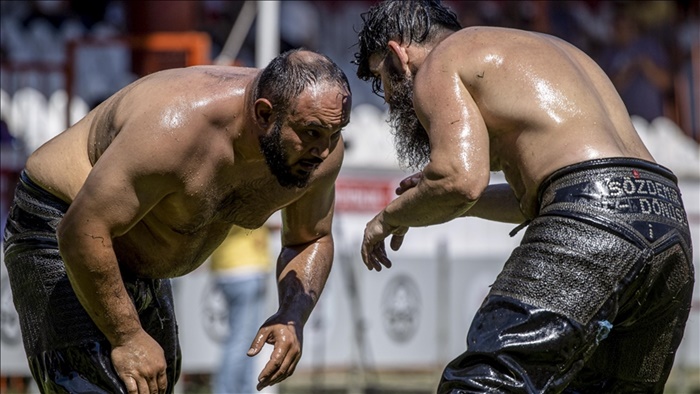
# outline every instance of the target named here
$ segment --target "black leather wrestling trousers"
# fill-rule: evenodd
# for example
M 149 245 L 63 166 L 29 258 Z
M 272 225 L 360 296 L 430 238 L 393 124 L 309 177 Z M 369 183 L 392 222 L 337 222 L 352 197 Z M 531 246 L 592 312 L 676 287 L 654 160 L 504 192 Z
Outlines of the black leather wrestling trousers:
M 582 163 L 557 171 L 541 187 L 539 214 L 530 224 L 519 247 L 514 250 L 474 318 L 467 337 L 467 350 L 445 367 L 437 393 L 661 393 L 673 363 L 675 353 L 680 343 L 690 308 L 694 279 L 691 242 L 687 218 L 673 174 L 663 167 L 642 160 L 606 159 Z

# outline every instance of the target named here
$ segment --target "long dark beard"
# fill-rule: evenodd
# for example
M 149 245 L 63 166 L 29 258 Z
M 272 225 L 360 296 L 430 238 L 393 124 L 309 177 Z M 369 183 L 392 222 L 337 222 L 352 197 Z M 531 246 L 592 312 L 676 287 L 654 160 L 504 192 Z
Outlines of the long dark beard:
M 413 78 L 399 75 L 391 75 L 389 79 L 391 95 L 388 102 L 390 109 L 388 122 L 391 126 L 399 164 L 402 168 L 411 168 L 420 171 L 430 160 L 430 142 L 427 132 L 418 119 L 413 106 Z
M 281 128 L 282 124 L 279 120 L 274 124 L 272 132 L 259 138 L 260 147 L 268 167 L 281 186 L 287 188 L 303 188 L 307 186 L 312 173 L 306 173 L 302 175 L 295 175 L 292 171 L 291 167 L 288 163 L 288 156 L 283 149 L 281 137 Z

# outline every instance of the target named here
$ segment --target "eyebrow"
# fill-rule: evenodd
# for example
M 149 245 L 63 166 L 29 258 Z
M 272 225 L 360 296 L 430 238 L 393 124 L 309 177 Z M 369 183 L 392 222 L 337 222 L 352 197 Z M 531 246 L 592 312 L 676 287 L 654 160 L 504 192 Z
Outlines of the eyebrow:
M 304 126 L 309 127 L 324 129 L 330 130 L 333 129 L 333 126 L 329 124 L 325 124 L 315 121 L 309 121 L 311 122 L 306 122 L 305 121 Z
M 349 124 L 349 119 L 336 126 L 335 124 L 325 124 L 315 121 L 305 122 L 301 122 L 295 123 L 300 127 L 320 129 L 326 131 L 330 132 L 334 131 L 339 131 Z

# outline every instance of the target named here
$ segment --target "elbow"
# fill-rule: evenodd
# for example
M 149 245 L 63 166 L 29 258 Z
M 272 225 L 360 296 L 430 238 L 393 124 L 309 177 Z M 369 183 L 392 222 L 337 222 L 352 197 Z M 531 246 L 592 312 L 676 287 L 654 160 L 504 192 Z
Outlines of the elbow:
M 488 185 L 488 181 L 484 182 L 470 180 L 468 181 L 462 180 L 457 182 L 452 182 L 445 190 L 445 195 L 449 196 L 448 200 L 452 201 L 456 211 L 464 212 L 469 209 L 472 205 L 477 202 Z
M 474 185 L 469 184 L 458 188 L 455 193 L 458 197 L 463 203 L 466 208 L 470 207 L 479 200 L 487 185 L 482 185 L 478 184 Z
M 459 194 L 461 198 L 470 203 L 473 203 L 480 199 L 482 195 L 489 185 L 490 178 L 490 174 L 488 170 L 474 169 L 466 171 L 461 171 L 455 172 L 453 183 L 455 184 L 455 192 Z
M 466 210 L 469 208 L 480 199 L 487 188 L 490 180 L 490 173 L 487 171 L 471 171 L 468 173 L 460 173 L 455 176 L 454 185 L 454 192 L 463 202 L 463 206 Z
M 465 168 L 455 168 L 453 167 L 448 170 L 439 171 L 439 172 L 432 170 L 428 172 L 424 171 L 424 185 L 433 190 L 432 194 L 435 196 L 439 195 L 442 201 L 452 207 L 454 211 L 462 213 L 470 208 L 479 199 L 486 189 L 488 185 L 490 175 L 488 171 L 473 170 L 469 170 Z
M 63 259 L 66 266 L 67 266 L 72 262 L 79 261 L 78 255 L 81 255 L 81 251 L 86 246 L 83 239 L 81 238 L 81 234 L 85 234 L 84 230 L 78 228 L 68 215 L 66 215 L 56 228 L 56 235 L 59 252 Z M 93 237 L 93 239 L 97 239 L 99 237 Z

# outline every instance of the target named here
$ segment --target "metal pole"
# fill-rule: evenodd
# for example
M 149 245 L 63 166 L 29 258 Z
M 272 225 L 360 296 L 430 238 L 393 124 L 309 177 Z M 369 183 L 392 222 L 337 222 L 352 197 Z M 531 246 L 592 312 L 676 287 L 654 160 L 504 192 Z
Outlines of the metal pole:
M 256 30 L 256 45 L 255 62 L 257 68 L 264 68 L 273 58 L 279 54 L 280 46 L 280 32 L 279 11 L 280 5 L 278 0 L 272 0 L 268 1 L 257 1 L 258 12 Z
M 225 44 L 215 63 L 221 65 L 229 65 L 236 59 L 256 16 L 257 8 L 255 2 L 249 0 L 244 3 L 232 28 Z

